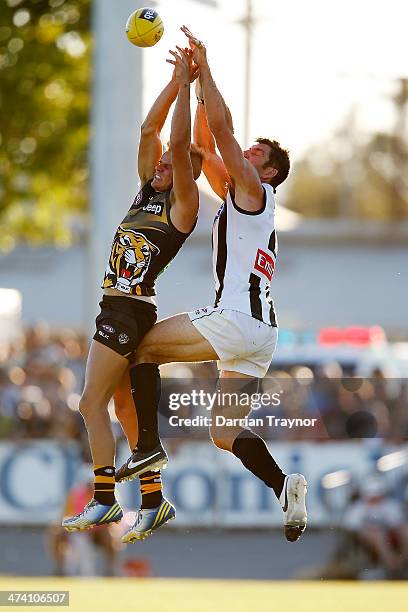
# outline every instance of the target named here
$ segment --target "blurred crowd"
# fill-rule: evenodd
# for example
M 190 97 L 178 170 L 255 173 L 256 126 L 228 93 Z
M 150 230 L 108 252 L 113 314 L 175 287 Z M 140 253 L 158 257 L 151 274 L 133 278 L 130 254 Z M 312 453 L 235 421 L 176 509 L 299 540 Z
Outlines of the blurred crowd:
M 258 390 L 264 393 L 280 393 L 280 405 L 263 406 L 252 412 L 253 417 L 274 416 L 281 419 L 317 418 L 315 427 L 288 427 L 272 428 L 266 423 L 258 432 L 268 439 L 314 439 L 321 440 L 359 438 L 376 436 L 402 441 L 408 438 L 408 383 L 406 379 L 389 379 L 378 369 L 373 370 L 371 377 L 366 379 L 345 378 L 340 363 L 327 363 L 314 366 L 295 364 L 271 371 Z M 20 340 L 10 343 L 0 343 L 0 439 L 51 438 L 58 440 L 74 439 L 83 444 L 84 453 L 87 453 L 86 434 L 78 406 L 83 385 L 88 344 L 88 338 L 71 329 L 51 330 L 44 322 L 26 329 Z M 168 396 L 171 391 L 190 391 L 193 385 L 214 393 L 217 373 L 215 364 L 172 364 L 162 367 L 163 387 L 161 410 L 161 428 L 164 436 L 184 438 L 188 436 L 205 438 L 208 434 L 205 428 L 176 428 L 168 426 L 169 409 Z M 208 414 L 203 407 L 179 409 L 178 415 L 189 417 L 199 414 Z M 124 434 L 116 422 L 114 426 L 118 438 Z
M 279 437 L 286 439 L 305 439 L 338 440 L 354 438 L 371 438 L 376 437 L 390 439 L 398 443 L 408 439 L 408 379 L 387 378 L 379 368 L 373 369 L 369 378 L 360 378 L 344 375 L 340 363 L 327 363 L 311 368 L 296 364 L 285 371 L 274 371 L 272 380 L 276 377 L 283 392 L 280 407 L 274 408 L 273 415 L 283 418 L 299 419 L 316 418 L 316 425 L 312 427 L 295 427 L 289 430 L 281 428 L 279 432 L 269 432 L 269 437 Z
M 78 405 L 84 379 L 84 366 L 88 348 L 86 338 L 70 329 L 64 329 L 54 332 L 43 322 L 26 329 L 23 335 L 16 341 L 9 343 L 0 343 L 0 439 L 51 438 L 58 440 L 76 439 L 81 440 L 85 434 L 81 417 L 78 411 Z

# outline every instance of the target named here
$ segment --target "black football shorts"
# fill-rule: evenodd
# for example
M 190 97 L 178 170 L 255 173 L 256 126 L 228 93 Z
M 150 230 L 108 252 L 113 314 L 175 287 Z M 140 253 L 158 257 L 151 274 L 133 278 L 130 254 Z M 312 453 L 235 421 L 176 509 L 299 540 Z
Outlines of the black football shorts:
M 108 296 L 104 295 L 100 304 L 101 311 L 96 320 L 96 332 L 93 339 L 103 344 L 131 361 L 138 346 L 145 335 L 153 326 L 157 319 L 157 309 L 155 305 L 147 302 L 129 297 L 121 296 Z

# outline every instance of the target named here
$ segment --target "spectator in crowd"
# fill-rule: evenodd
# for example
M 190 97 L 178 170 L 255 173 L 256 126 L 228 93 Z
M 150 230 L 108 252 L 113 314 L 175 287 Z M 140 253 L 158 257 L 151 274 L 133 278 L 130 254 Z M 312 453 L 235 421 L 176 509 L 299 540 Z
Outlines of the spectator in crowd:
M 385 576 L 389 578 L 401 578 L 407 576 L 408 564 L 408 524 L 402 503 L 388 495 L 383 480 L 376 476 L 370 476 L 364 483 L 361 490 L 361 497 L 352 503 L 346 512 L 343 519 L 343 527 L 353 538 L 354 542 L 366 552 L 370 560 L 384 569 Z

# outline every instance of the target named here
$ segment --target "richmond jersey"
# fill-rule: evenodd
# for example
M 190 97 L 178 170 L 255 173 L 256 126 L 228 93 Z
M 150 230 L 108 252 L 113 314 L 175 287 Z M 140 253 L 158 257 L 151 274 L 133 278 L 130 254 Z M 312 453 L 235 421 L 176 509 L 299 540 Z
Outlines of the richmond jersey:
M 215 307 L 222 309 L 230 309 L 245 313 L 276 328 L 277 324 L 273 303 L 270 294 L 270 285 L 275 266 L 277 251 L 277 243 L 275 227 L 275 201 L 272 186 L 263 182 L 264 194 L 264 207 L 258 212 L 252 212 L 239 209 L 229 191 L 215 219 L 213 229 L 213 270 L 216 290 Z
M 114 288 L 126 294 L 140 296 L 155 296 L 155 282 L 158 276 L 174 258 L 189 235 L 178 231 L 173 225 L 170 218 L 170 190 L 162 193 L 156 191 L 152 188 L 150 179 L 142 188 L 137 195 L 130 209 L 117 230 L 112 245 L 108 264 L 103 282 L 102 288 Z

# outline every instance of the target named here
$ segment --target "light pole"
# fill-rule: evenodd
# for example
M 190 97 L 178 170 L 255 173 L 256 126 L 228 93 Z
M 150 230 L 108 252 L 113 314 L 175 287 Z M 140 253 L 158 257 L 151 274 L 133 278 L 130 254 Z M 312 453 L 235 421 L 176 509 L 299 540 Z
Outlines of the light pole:
M 244 147 L 248 146 L 250 134 L 251 94 L 252 66 L 252 41 L 253 29 L 256 22 L 253 13 L 253 0 L 246 0 L 246 11 L 243 17 L 237 23 L 244 28 L 245 36 L 245 69 L 244 92 Z
M 242 25 L 245 29 L 246 40 L 245 41 L 245 87 L 244 110 L 244 146 L 247 147 L 249 143 L 250 133 L 250 122 L 251 100 L 251 82 L 252 72 L 251 68 L 252 56 L 252 42 L 253 26 L 255 22 L 253 15 L 253 10 L 252 0 L 247 0 L 246 22 Z

